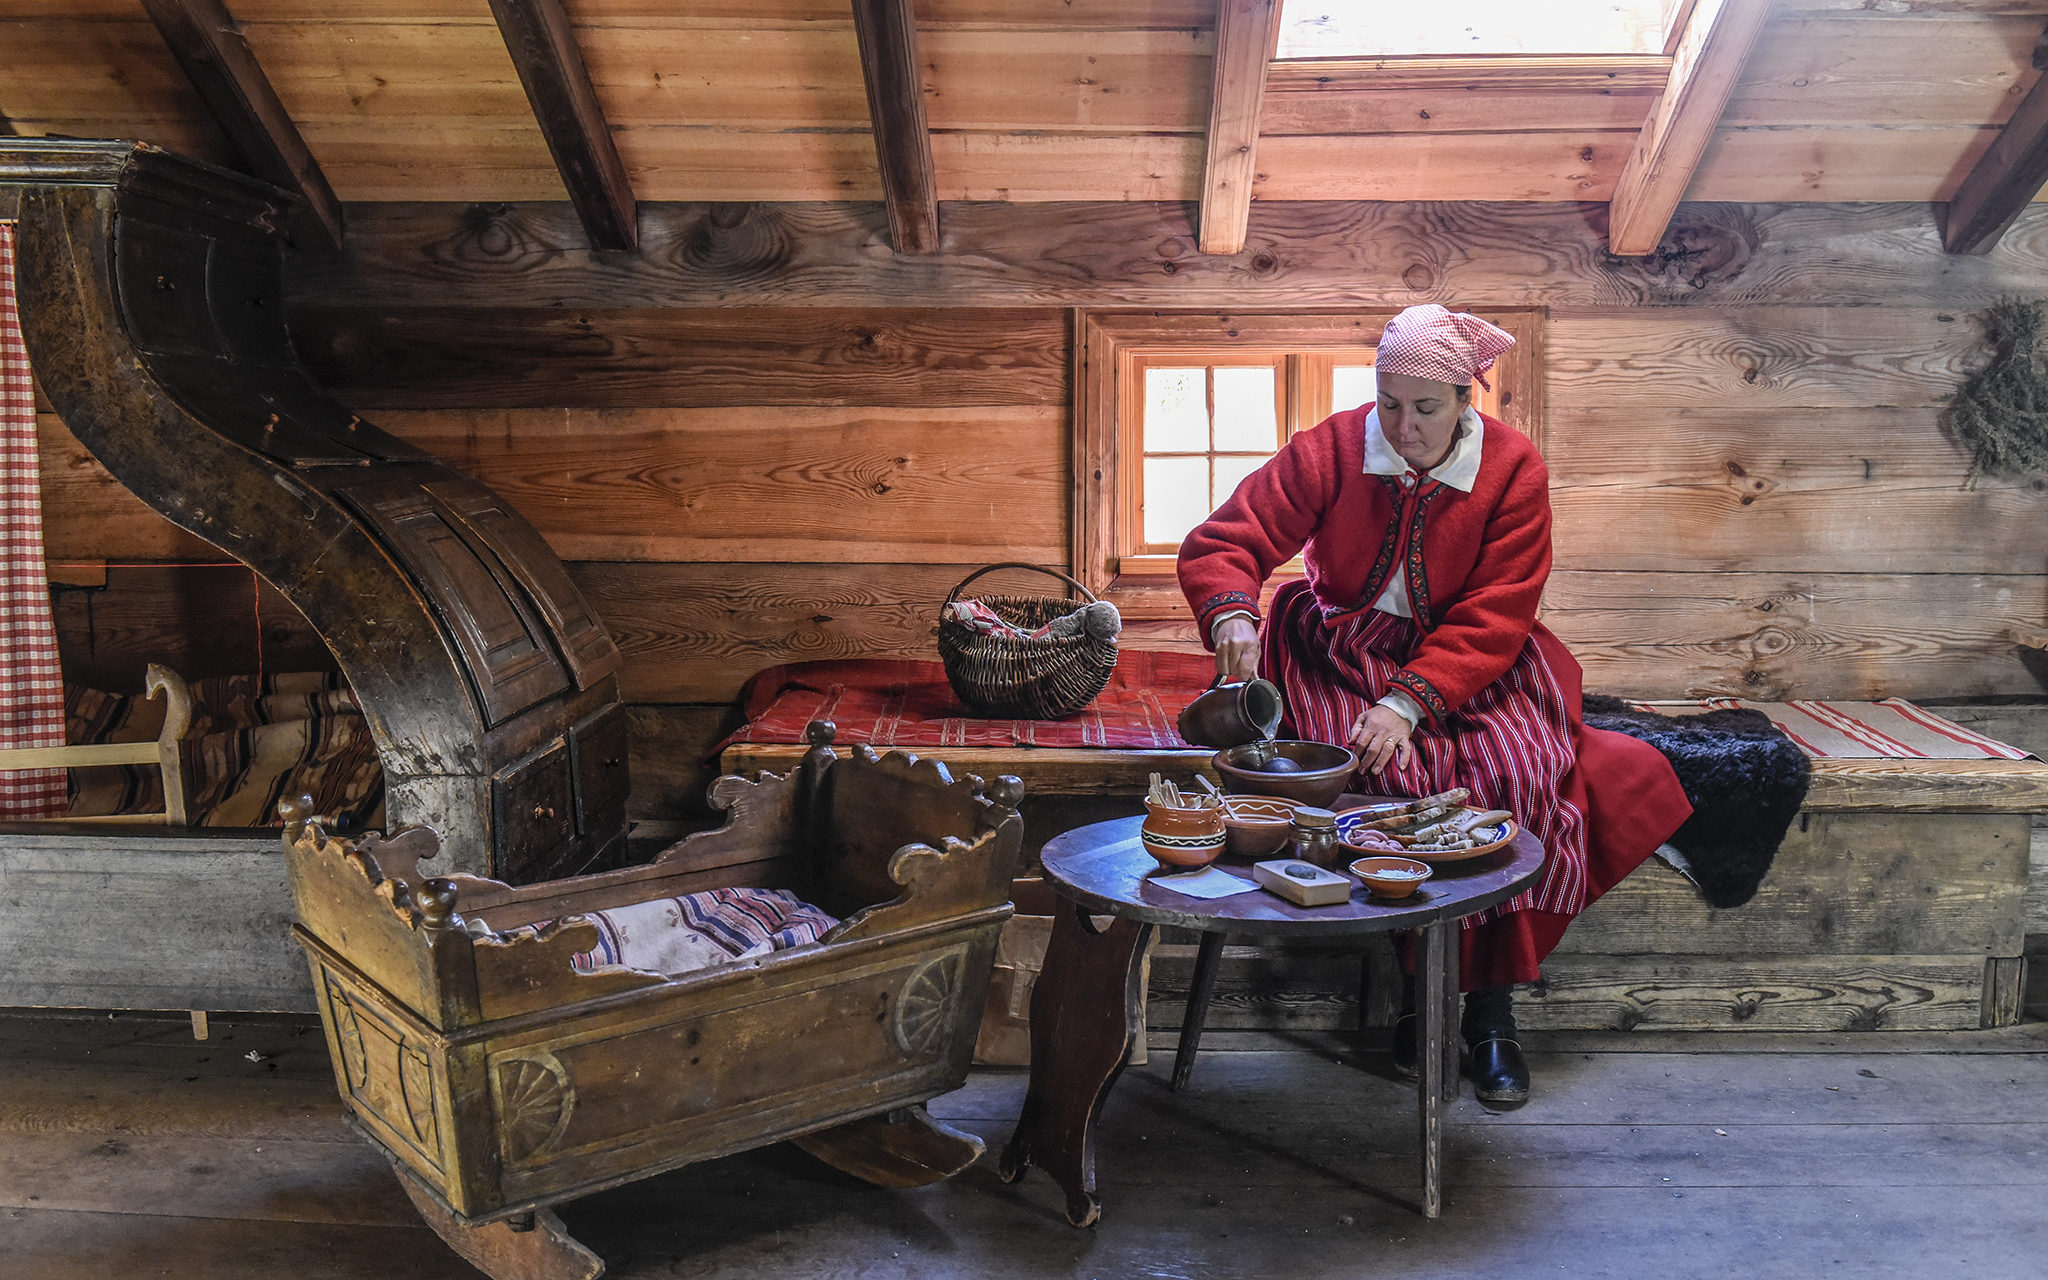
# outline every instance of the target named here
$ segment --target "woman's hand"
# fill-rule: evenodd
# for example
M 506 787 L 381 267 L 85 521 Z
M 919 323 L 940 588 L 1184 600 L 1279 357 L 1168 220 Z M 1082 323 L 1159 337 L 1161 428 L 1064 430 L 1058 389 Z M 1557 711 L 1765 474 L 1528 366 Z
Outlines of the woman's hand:
M 1221 679 L 1237 681 L 1251 680 L 1256 677 L 1259 649 L 1257 629 L 1249 617 L 1238 616 L 1226 619 L 1217 625 L 1214 636 L 1217 671 Z
M 1409 740 L 1414 729 L 1405 718 L 1388 706 L 1375 704 L 1356 720 L 1350 738 L 1350 743 L 1359 749 L 1361 765 L 1374 774 L 1381 773 L 1391 761 L 1405 768 L 1412 759 L 1414 750 Z

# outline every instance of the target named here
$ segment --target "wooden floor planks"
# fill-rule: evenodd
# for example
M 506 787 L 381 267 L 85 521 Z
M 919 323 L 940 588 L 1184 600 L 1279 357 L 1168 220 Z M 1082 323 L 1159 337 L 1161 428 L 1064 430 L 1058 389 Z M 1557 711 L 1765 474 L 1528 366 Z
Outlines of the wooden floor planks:
M 1411 1086 L 1389 1077 L 1385 1055 L 1342 1035 L 1215 1033 L 1184 1095 L 1168 1090 L 1169 1052 L 1125 1074 L 1104 1112 L 1098 1168 L 1106 1215 L 1092 1231 L 1069 1228 L 1044 1174 L 1005 1187 L 985 1161 L 946 1184 L 900 1193 L 868 1188 L 784 1147 L 685 1169 L 565 1206 L 568 1227 L 609 1261 L 611 1277 L 1140 1277 L 1571 1276 L 1598 1277 L 2033 1277 L 2048 1239 L 2038 1207 L 2048 1180 L 2048 1025 L 2036 1022 L 2003 1032 L 1910 1035 L 1531 1035 L 1537 1099 L 1521 1111 L 1494 1116 L 1465 1096 L 1448 1110 L 1446 1216 L 1429 1224 L 1414 1213 L 1415 1127 Z M 283 1019 L 214 1022 L 214 1039 L 195 1044 L 182 1020 L 0 1014 L 0 1273 L 61 1280 L 122 1280 L 126 1277 L 455 1280 L 475 1275 L 416 1222 L 381 1159 L 342 1122 L 319 1033 Z M 1001 1146 L 1023 1097 L 1024 1072 L 980 1071 L 932 1112 Z

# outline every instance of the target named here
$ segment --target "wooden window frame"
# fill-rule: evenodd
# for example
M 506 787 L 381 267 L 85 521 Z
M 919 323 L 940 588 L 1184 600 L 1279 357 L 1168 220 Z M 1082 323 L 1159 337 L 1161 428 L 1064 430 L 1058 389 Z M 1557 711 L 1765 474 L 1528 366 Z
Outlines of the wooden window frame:
M 1144 395 L 1144 374 L 1153 367 L 1270 368 L 1274 373 L 1274 408 L 1278 443 L 1283 443 L 1299 426 L 1289 419 L 1291 360 L 1262 350 L 1249 358 L 1235 359 L 1232 352 L 1150 350 L 1131 354 L 1121 371 L 1119 393 L 1119 459 L 1169 456 L 1146 450 L 1137 424 Z M 1178 549 L 1153 544 L 1144 536 L 1139 500 L 1142 490 L 1142 467 L 1120 466 L 1117 543 L 1120 548 L 1132 548 L 1123 559 L 1163 557 L 1172 559 Z M 1201 456 L 1211 460 L 1238 452 L 1212 449 L 1200 454 L 1188 453 L 1180 456 Z M 1213 404 L 1211 408 L 1213 444 Z
M 1229 314 L 1076 310 L 1074 352 L 1072 565 L 1076 578 L 1134 620 L 1189 619 L 1191 615 L 1174 576 L 1174 555 L 1139 552 L 1138 474 L 1143 453 L 1135 430 L 1144 363 L 1238 360 L 1255 351 L 1303 356 L 1286 362 L 1286 375 L 1292 383 L 1283 402 L 1296 404 L 1299 422 L 1281 421 L 1283 435 L 1315 425 L 1331 411 L 1316 393 L 1314 371 L 1334 358 L 1376 346 L 1385 324 L 1399 309 L 1375 308 L 1341 312 Z M 1474 308 L 1516 336 L 1517 345 L 1496 367 L 1493 415 L 1529 434 L 1541 448 L 1544 311 L 1530 308 Z M 1277 581 L 1300 573 L 1298 561 L 1274 575 Z

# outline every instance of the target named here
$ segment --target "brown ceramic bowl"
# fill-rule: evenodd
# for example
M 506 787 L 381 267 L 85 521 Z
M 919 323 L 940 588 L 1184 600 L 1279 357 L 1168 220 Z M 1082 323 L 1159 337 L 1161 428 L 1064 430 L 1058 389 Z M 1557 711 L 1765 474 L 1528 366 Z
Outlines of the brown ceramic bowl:
M 1297 807 L 1294 802 L 1274 797 L 1241 794 L 1225 796 L 1226 857 L 1239 860 L 1255 860 L 1275 855 L 1289 843 L 1293 815 Z
M 1272 796 L 1314 807 L 1329 808 L 1346 789 L 1356 768 L 1356 755 L 1348 748 L 1301 740 L 1278 740 L 1267 743 L 1254 743 L 1219 751 L 1212 761 L 1228 792 Z M 1270 753 L 1291 760 L 1298 768 L 1297 772 L 1275 773 L 1256 767 Z
M 1411 896 L 1420 884 L 1434 873 L 1429 865 L 1413 859 L 1395 856 L 1377 856 L 1358 859 L 1350 864 L 1351 872 L 1360 878 L 1375 896 L 1390 899 Z

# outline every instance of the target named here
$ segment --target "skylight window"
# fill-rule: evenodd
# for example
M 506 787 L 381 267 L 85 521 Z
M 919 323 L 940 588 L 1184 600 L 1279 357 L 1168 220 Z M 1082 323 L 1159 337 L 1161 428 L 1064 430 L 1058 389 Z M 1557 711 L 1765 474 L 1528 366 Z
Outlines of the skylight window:
M 1663 53 L 1667 31 L 1684 0 L 1437 0 L 1433 3 L 1392 3 L 1387 0 L 1283 0 L 1278 56 L 1282 59 L 1431 55 L 1614 55 Z

